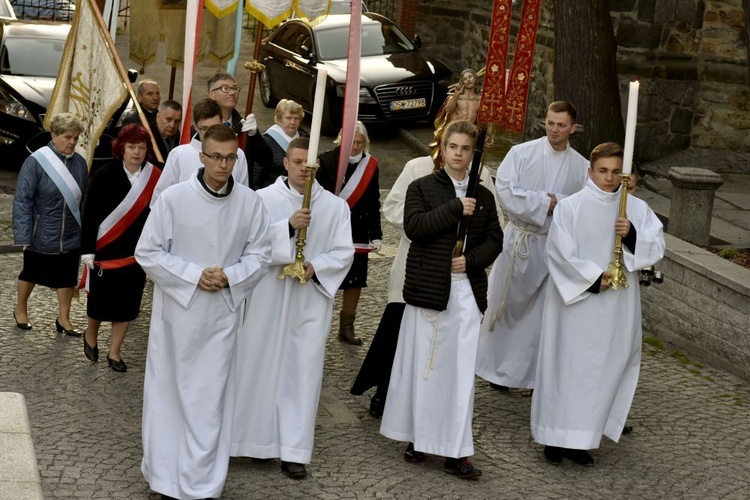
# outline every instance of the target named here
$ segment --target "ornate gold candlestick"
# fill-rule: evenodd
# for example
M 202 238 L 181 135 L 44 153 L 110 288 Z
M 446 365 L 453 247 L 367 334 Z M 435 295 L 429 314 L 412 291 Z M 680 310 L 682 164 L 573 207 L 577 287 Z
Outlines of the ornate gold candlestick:
M 303 251 L 306 244 L 306 238 L 307 228 L 303 227 L 298 230 L 296 247 L 295 262 L 286 265 L 279 276 L 279 279 L 283 279 L 287 276 L 298 279 L 302 285 L 306 282 L 305 270 L 303 266 L 304 262 L 304 256 Z M 311 202 L 311 194 L 318 165 L 316 164 L 304 163 L 307 173 L 307 177 L 303 196 L 302 209 L 309 209 Z
M 627 289 L 628 285 L 622 258 L 622 236 L 616 235 L 614 250 L 614 260 L 608 265 L 608 270 L 611 274 L 610 278 L 606 280 L 612 289 L 618 289 L 621 285 Z M 621 194 L 618 218 L 625 218 L 627 214 L 626 210 L 627 202 L 628 186 L 630 175 L 622 175 L 621 188 Z

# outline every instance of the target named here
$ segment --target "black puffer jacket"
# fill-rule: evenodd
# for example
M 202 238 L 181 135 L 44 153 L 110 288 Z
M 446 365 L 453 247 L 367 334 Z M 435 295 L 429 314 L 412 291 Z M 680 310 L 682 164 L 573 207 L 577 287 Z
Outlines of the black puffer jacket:
M 407 237 L 412 241 L 407 258 L 405 283 L 403 293 L 406 304 L 441 311 L 446 309 L 450 293 L 452 254 L 463 209 L 461 201 L 457 197 L 452 181 L 444 169 L 432 174 L 418 179 L 411 183 L 407 191 L 404 212 L 404 227 Z M 492 264 L 502 250 L 503 234 L 499 224 L 494 198 L 491 192 L 480 185 L 476 193 L 477 204 L 474 214 L 470 217 L 464 254 L 466 258 L 467 272 L 478 307 L 483 313 L 487 307 L 487 277 L 485 268 Z

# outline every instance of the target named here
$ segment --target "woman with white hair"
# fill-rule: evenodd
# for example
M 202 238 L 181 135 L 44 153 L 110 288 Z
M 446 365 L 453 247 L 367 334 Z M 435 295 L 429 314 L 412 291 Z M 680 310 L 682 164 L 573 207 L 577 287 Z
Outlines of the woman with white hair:
M 29 319 L 27 302 L 36 284 L 56 289 L 58 303 L 58 313 L 55 323 L 57 332 L 80 337 L 81 333 L 74 328 L 70 319 L 70 307 L 77 279 L 80 254 L 82 195 L 88 176 L 86 160 L 75 149 L 79 136 L 83 130 L 83 124 L 71 113 L 60 113 L 51 120 L 51 142 L 33 153 L 24 162 L 18 176 L 13 208 L 14 244 L 24 247 L 23 258 L 23 268 L 18 278 L 16 303 L 13 314 L 18 328 L 31 331 L 32 325 Z
M 286 171 L 283 162 L 289 142 L 298 137 L 306 137 L 310 134 L 299 128 L 305 113 L 303 107 L 295 101 L 282 98 L 276 106 L 274 118 L 275 124 L 267 129 L 263 136 L 265 143 L 260 145 L 263 150 L 246 152 L 247 157 L 255 159 L 253 167 L 252 183 L 251 187 L 256 190 L 272 185 L 279 176 L 286 175 Z
M 356 251 L 353 264 L 340 288 L 343 292 L 343 301 L 338 339 L 352 345 L 361 345 L 363 341 L 354 334 L 354 322 L 362 287 L 367 287 L 368 251 L 379 251 L 382 244 L 382 233 L 380 217 L 379 185 L 378 181 L 379 173 L 377 160 L 369 154 L 370 139 L 362 121 L 356 121 L 355 132 L 342 187 L 339 196 L 347 201 L 351 211 L 351 219 L 352 235 Z M 338 146 L 331 151 L 321 154 L 319 158 L 320 164 L 316 178 L 325 189 L 334 193 L 339 163 L 341 132 L 334 142 Z

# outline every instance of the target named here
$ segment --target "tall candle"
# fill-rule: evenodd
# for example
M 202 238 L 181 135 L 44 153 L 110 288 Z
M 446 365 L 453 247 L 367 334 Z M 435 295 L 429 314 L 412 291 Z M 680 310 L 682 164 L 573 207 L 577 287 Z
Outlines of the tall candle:
M 625 139 L 622 172 L 623 175 L 630 175 L 632 171 L 632 163 L 634 148 L 635 132 L 637 121 L 637 114 L 639 87 L 639 81 L 630 82 L 629 89 L 629 95 L 627 113 Z
M 307 160 L 307 164 L 315 164 L 317 157 L 320 138 L 320 132 L 325 100 L 325 89 L 327 77 L 327 70 L 323 67 L 318 67 L 317 77 L 314 98 L 313 111 L 310 135 L 310 139 Z

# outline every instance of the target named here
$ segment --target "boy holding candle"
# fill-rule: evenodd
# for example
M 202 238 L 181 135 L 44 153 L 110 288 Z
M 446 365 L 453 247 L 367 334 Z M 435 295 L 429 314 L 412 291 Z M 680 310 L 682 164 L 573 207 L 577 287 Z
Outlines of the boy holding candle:
M 630 172 L 630 164 L 623 168 L 623 149 L 615 143 L 603 143 L 591 152 L 588 182 L 583 190 L 561 201 L 556 208 L 548 238 L 546 259 L 550 274 L 542 323 L 542 331 L 531 414 L 531 428 L 534 439 L 545 446 L 544 457 L 556 466 L 566 457 L 583 466 L 593 466 L 594 461 L 588 450 L 599 447 L 602 434 L 617 442 L 623 430 L 638 380 L 641 349 L 641 316 L 638 269 L 652 265 L 663 257 L 664 247 L 662 224 L 645 202 L 627 194 L 627 217 L 619 218 L 621 175 Z M 622 237 L 624 271 L 629 286 L 610 287 L 608 265 L 612 260 L 616 234 Z

